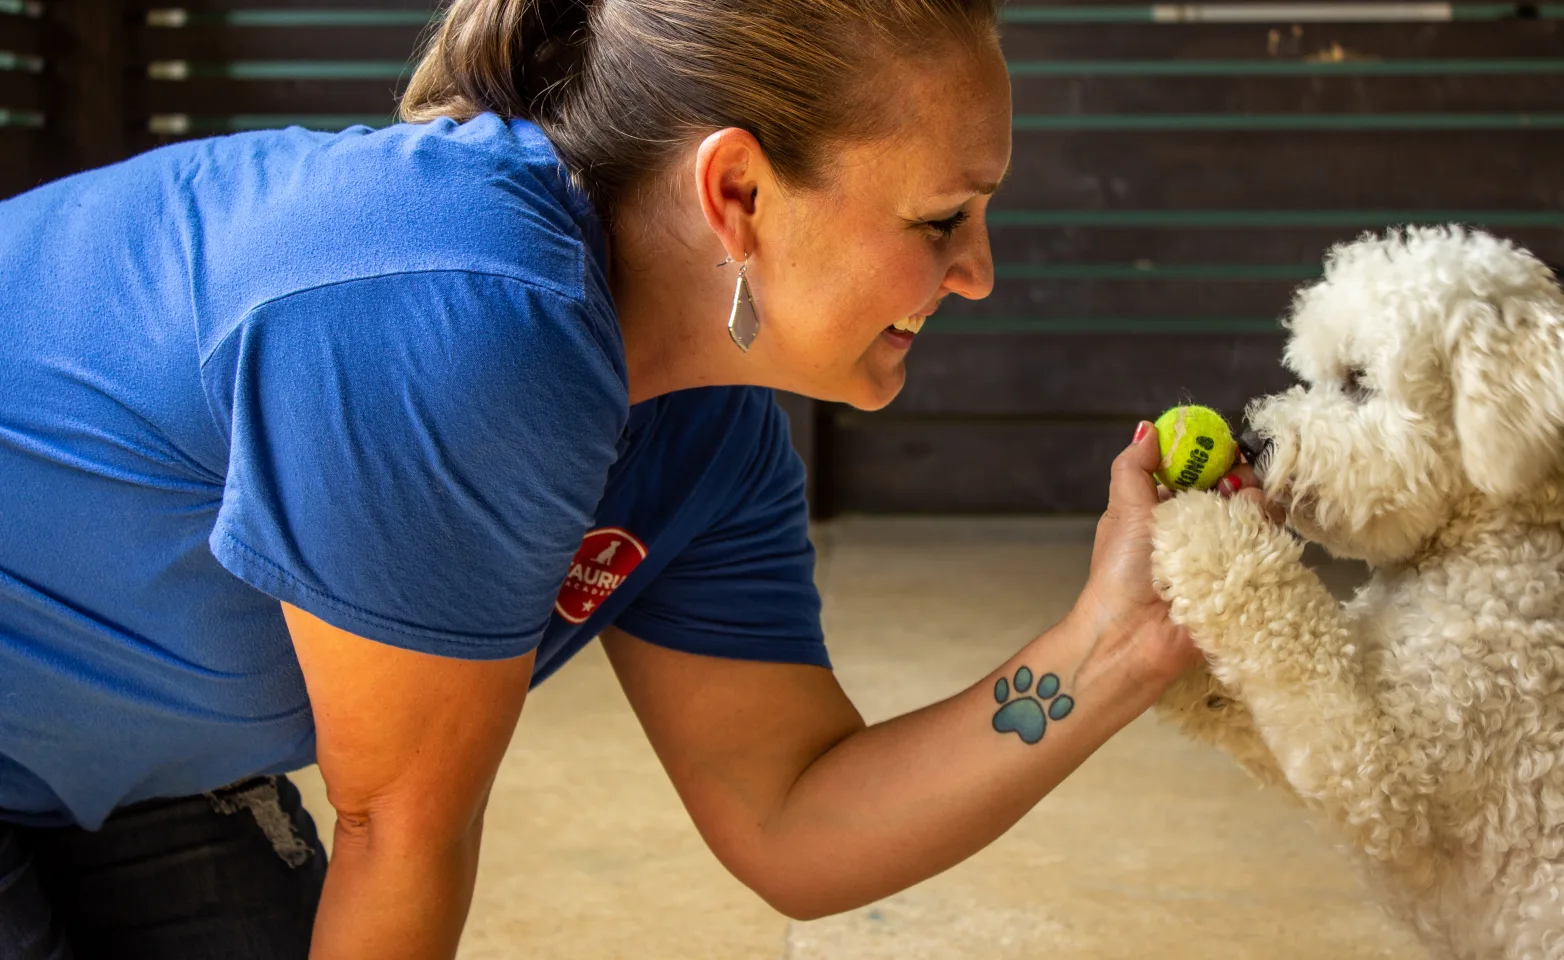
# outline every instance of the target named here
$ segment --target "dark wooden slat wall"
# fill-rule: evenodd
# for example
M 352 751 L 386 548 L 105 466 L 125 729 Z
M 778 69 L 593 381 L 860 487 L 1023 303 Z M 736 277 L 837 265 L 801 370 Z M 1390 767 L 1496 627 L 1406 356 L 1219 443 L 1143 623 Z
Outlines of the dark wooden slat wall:
M 198 82 L 144 84 L 132 89 L 129 106 L 133 114 L 149 118 L 155 115 L 178 114 L 208 117 L 238 114 L 300 115 L 300 104 L 307 105 L 308 114 L 342 114 L 391 117 L 396 108 L 396 100 L 406 81 L 388 77 L 383 79 L 316 80 L 312 79 L 244 80 L 222 78 L 203 78 Z M 143 138 L 153 136 L 143 129 L 136 134 Z
M 34 63 L 44 57 L 46 24 L 41 17 L 13 12 L 0 12 L 0 90 L 0 111 L 4 111 L 5 121 L 0 123 L 0 197 L 26 189 L 54 174 L 47 152 L 44 131 L 31 127 L 31 117 L 43 114 L 49 108 L 44 74 L 34 69 Z
M 1458 210 L 1557 210 L 1564 195 L 1564 176 L 1538 159 L 1564 156 L 1564 130 L 1533 130 L 1405 132 L 1368 129 L 1360 131 L 1090 131 L 1018 131 L 1014 137 L 1014 156 L 1036 174 L 1008 182 L 994 209 L 1273 209 L 1277 210 L 1350 209 L 1425 210 L 1437 207 Z
M 1507 19 L 1489 22 L 1297 23 L 1006 23 L 1003 36 L 1004 52 L 1011 62 L 1033 60 L 1200 60 L 1245 59 L 1257 62 L 1337 57 L 1379 59 L 1543 58 L 1558 55 L 1558 20 Z
M 183 57 L 209 62 L 244 60 L 317 60 L 408 61 L 425 28 L 415 25 L 330 27 L 270 26 L 233 26 L 225 24 L 194 23 L 181 28 L 149 27 L 131 31 L 133 57 L 146 61 Z
M 1276 319 L 1331 245 L 1391 224 L 1453 220 L 1487 227 L 1564 264 L 1564 60 L 1564 7 L 1455 4 L 1461 22 L 1346 22 L 1156 23 L 1145 5 L 1019 0 L 1009 5 L 1003 37 L 1016 99 L 1015 175 L 994 202 L 990 232 L 999 276 L 993 296 L 982 303 L 948 302 L 912 350 L 907 390 L 886 410 L 872 415 L 783 396 L 797 443 L 811 461 L 812 496 L 821 511 L 1091 511 L 1103 505 L 1108 463 L 1138 419 L 1188 397 L 1238 415 L 1249 398 L 1286 386 Z M 325 128 L 389 122 L 434 3 L 419 0 L 46 0 L 42 18 L 0 14 L 0 53 L 38 53 L 50 61 L 42 74 L 0 70 L 0 110 L 45 114 L 42 131 L 0 125 L 0 197 L 52 177 L 189 137 L 293 122 Z
M 1332 244 L 1401 222 L 1468 222 L 1510 237 L 1557 264 L 1564 257 L 1564 130 L 1546 128 L 1546 117 L 1564 114 L 1564 24 L 1555 18 L 1454 23 L 1010 23 L 1004 32 L 1017 113 L 1013 178 L 994 201 L 991 237 L 999 275 L 993 297 L 979 303 L 948 302 L 913 346 L 905 392 L 882 413 L 831 409 L 820 432 L 825 473 L 819 481 L 827 509 L 850 512 L 1014 512 L 1099 510 L 1105 502 L 1109 461 L 1128 441 L 1134 422 L 1186 398 L 1209 403 L 1237 419 L 1250 399 L 1289 386 L 1276 322 Z M 1396 129 L 1408 114 L 1432 129 Z M 1317 129 L 1274 128 L 1308 119 Z M 1214 116 L 1237 129 L 1208 129 Z
M 1362 225 L 1225 228 L 1193 226 L 1159 229 L 1109 229 L 1075 226 L 1043 228 L 1020 226 L 990 225 L 990 243 L 998 263 L 1045 265 L 1070 264 L 1133 264 L 1142 261 L 1158 265 L 1195 267 L 1214 263 L 1232 266 L 1317 268 L 1325 251 L 1335 243 L 1353 238 L 1371 225 L 1384 225 L 1371 214 Z M 1501 226 L 1497 231 L 1553 263 L 1564 263 L 1564 228 Z

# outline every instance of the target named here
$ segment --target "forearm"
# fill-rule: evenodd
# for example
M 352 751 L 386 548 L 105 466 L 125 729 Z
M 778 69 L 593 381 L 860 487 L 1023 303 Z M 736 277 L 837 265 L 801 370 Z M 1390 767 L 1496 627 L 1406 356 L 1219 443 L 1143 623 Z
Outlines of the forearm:
M 802 773 L 766 827 L 758 848 L 763 862 L 755 871 L 757 888 L 793 916 L 815 916 L 841 912 L 901 890 L 953 866 L 997 839 L 1112 735 L 1150 706 L 1161 686 L 1139 679 L 1131 664 L 1106 662 L 1097 650 L 1094 627 L 1071 619 L 1044 634 L 986 679 L 956 697 L 862 730 L 825 752 Z M 1003 708 L 995 688 L 1003 677 L 1005 702 L 1022 704 Z
M 481 822 L 463 839 L 436 843 L 408 834 L 375 837 L 373 828 L 349 829 L 339 820 L 331 859 L 314 927 L 311 960 L 343 960 L 372 956 L 389 960 L 438 960 L 454 957 L 472 896 L 481 842 Z

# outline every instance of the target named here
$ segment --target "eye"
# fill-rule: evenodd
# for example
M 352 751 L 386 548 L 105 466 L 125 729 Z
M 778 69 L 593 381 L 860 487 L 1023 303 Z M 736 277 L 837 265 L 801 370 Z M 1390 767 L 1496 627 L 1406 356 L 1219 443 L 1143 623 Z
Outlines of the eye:
M 1355 367 L 1347 370 L 1343 376 L 1342 387 L 1344 394 L 1354 402 L 1361 403 L 1367 400 L 1372 394 L 1372 390 L 1368 385 L 1366 371 L 1360 367 Z
M 949 239 L 960 226 L 967 222 L 969 216 L 964 210 L 946 219 L 934 221 L 925 221 L 924 225 L 932 230 L 943 239 Z

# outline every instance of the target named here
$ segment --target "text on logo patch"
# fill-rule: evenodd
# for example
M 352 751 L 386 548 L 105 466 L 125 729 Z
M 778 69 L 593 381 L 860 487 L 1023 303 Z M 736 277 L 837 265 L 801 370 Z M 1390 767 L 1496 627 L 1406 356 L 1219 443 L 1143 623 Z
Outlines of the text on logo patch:
M 647 549 L 635 536 L 620 528 L 605 528 L 589 532 L 571 563 L 555 605 L 556 612 L 569 623 L 578 624 L 585 622 L 625 580 L 647 555 Z

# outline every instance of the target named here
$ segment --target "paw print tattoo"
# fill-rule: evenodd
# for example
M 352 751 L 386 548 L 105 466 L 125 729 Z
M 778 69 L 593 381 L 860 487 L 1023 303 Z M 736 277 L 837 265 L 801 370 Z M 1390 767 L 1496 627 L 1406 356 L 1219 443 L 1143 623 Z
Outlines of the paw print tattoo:
M 1032 671 L 1023 665 L 1014 673 L 1013 682 L 1001 677 L 996 681 L 994 693 L 996 701 L 1001 705 L 993 717 L 993 729 L 1001 734 L 1014 733 L 1027 744 L 1036 744 L 1042 740 L 1049 721 L 1061 721 L 1071 713 L 1075 704 L 1069 695 L 1060 693 L 1060 680 L 1055 674 L 1048 673 L 1037 679 L 1034 689 Z

